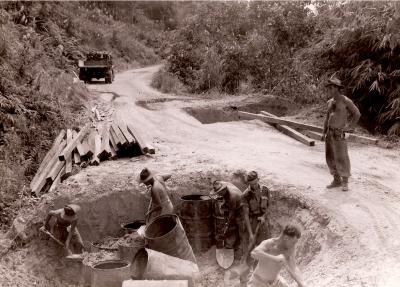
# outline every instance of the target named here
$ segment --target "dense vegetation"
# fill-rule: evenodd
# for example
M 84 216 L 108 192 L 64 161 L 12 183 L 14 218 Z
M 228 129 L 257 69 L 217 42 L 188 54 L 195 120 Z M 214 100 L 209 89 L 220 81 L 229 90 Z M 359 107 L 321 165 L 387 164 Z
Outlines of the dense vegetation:
M 215 90 L 234 94 L 244 92 L 272 93 L 289 99 L 299 104 L 321 103 L 325 101 L 322 82 L 328 77 L 335 74 L 343 81 L 347 88 L 345 92 L 356 102 L 362 112 L 364 125 L 372 131 L 386 132 L 400 118 L 399 61 L 399 16 L 396 12 L 396 2 L 316 2 L 310 6 L 311 2 L 253 2 L 233 2 L 193 3 L 195 9 L 187 10 L 186 17 L 179 23 L 170 40 L 165 53 L 168 61 L 166 71 L 170 84 L 172 74 L 181 81 L 193 92 L 204 92 Z
M 117 3 L 107 8 L 103 2 L 53 2 L 1 2 L 0 7 L 0 225 L 9 224 L 13 215 L 23 203 L 28 193 L 29 181 L 60 129 L 82 126 L 82 122 L 87 121 L 87 90 L 83 85 L 73 84 L 73 73 L 78 59 L 83 59 L 86 52 L 93 50 L 107 50 L 113 52 L 116 68 L 120 70 L 132 66 L 146 65 L 158 62 L 159 58 L 153 48 L 160 46 L 163 26 L 146 17 L 146 11 L 138 8 L 141 3 L 130 4 L 129 19 L 112 16 L 121 15 L 122 3 Z

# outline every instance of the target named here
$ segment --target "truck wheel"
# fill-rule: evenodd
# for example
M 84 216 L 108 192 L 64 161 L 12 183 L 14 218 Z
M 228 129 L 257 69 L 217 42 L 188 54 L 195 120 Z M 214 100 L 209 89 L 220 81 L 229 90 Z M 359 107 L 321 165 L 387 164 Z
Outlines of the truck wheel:
M 105 83 L 109 83 L 108 84 L 112 83 L 111 78 L 107 77 L 105 79 Z

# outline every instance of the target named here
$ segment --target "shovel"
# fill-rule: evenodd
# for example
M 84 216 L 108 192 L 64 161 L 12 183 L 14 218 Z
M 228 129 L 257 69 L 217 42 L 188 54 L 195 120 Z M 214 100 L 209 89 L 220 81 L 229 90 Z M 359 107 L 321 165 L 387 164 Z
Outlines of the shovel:
M 233 264 L 234 258 L 234 249 L 229 249 L 224 247 L 222 248 L 217 248 L 216 251 L 216 258 L 217 262 L 222 268 L 227 269 Z M 228 229 L 228 224 L 227 224 L 224 231 L 223 236 L 224 238 L 223 243 L 223 247 L 225 244 L 225 235 Z
M 236 267 L 232 271 L 237 274 L 239 278 L 247 271 L 249 270 L 249 266 L 247 264 L 247 259 L 255 244 L 257 239 L 258 234 L 260 230 L 262 223 L 258 221 L 254 234 L 254 238 L 249 244 L 248 248 L 244 254 L 240 261 L 240 264 Z M 267 224 L 268 229 L 268 233 L 270 233 L 270 227 L 268 219 L 267 214 L 264 214 L 265 224 Z M 270 236 L 270 234 L 267 235 Z
M 66 256 L 66 258 L 71 260 L 82 261 L 83 259 L 83 255 L 81 254 L 73 254 L 71 250 L 66 248 L 64 244 L 65 243 L 63 243 L 55 237 L 47 230 L 42 226 L 39 230 L 43 233 L 50 237 L 52 239 L 58 244 L 67 250 L 68 254 L 68 256 Z

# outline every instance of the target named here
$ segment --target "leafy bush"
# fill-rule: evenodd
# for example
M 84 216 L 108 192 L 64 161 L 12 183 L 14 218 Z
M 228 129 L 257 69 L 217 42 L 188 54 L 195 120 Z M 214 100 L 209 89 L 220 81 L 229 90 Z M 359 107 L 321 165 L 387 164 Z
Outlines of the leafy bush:
M 154 76 L 151 83 L 151 86 L 159 90 L 164 93 L 174 93 L 176 94 L 182 91 L 182 84 L 177 77 L 173 74 L 169 72 L 164 69 L 160 69 Z

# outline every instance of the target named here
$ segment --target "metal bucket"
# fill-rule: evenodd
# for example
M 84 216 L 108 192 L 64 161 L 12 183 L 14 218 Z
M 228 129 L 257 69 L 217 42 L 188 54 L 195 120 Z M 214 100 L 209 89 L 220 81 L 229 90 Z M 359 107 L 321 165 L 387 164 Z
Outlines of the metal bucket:
M 167 214 L 156 217 L 146 228 L 145 231 L 145 235 L 146 243 L 149 248 L 166 254 L 172 256 L 180 258 L 185 260 L 189 260 L 196 263 L 196 259 L 193 252 L 191 245 L 190 245 L 185 232 L 179 219 L 177 215 L 173 214 Z
M 184 279 L 188 280 L 190 286 L 194 286 L 194 282 L 200 275 L 197 264 L 190 261 L 167 255 L 150 249 L 142 248 L 137 253 L 134 258 L 132 265 L 132 278 L 136 279 L 169 280 L 175 280 Z
M 139 250 L 145 247 L 145 239 L 137 235 L 137 232 L 134 233 L 139 237 L 132 243 L 130 244 L 119 244 L 118 246 L 119 258 L 123 260 L 126 260 L 132 262 L 132 261 L 138 250 Z M 139 239 L 143 239 L 140 242 Z
M 126 223 L 122 223 L 121 226 L 122 231 L 123 229 L 124 234 L 129 234 L 134 232 L 138 230 L 141 226 L 145 225 L 145 220 L 137 220 L 135 221 Z
M 91 283 L 91 287 L 121 287 L 124 280 L 130 279 L 130 269 L 131 263 L 127 261 L 123 260 L 108 260 L 106 261 L 99 262 L 93 266 L 92 271 Z
M 194 251 L 207 251 L 213 245 L 213 229 L 212 202 L 210 197 L 199 194 L 194 194 L 190 195 L 181 196 L 181 201 L 179 207 L 179 216 L 190 243 Z

